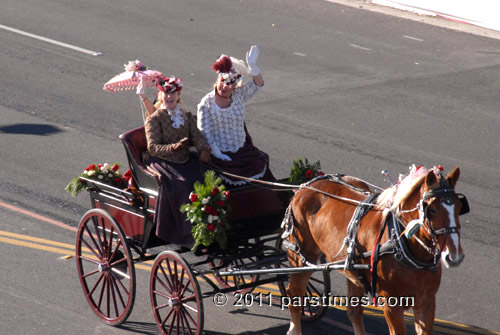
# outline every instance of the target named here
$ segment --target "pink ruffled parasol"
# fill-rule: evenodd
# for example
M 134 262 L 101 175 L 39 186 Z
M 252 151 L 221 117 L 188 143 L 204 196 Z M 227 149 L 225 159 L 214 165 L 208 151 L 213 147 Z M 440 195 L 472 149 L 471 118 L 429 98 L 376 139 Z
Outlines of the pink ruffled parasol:
M 104 84 L 103 88 L 105 91 L 112 92 L 128 90 L 131 90 L 136 88 L 140 81 L 140 77 L 143 77 L 144 87 L 151 87 L 155 86 L 155 79 L 163 74 L 158 71 L 149 69 L 140 62 L 141 61 L 135 60 L 137 61 L 131 61 L 130 60 L 128 64 L 124 64 L 125 68 L 125 72 L 117 75 Z

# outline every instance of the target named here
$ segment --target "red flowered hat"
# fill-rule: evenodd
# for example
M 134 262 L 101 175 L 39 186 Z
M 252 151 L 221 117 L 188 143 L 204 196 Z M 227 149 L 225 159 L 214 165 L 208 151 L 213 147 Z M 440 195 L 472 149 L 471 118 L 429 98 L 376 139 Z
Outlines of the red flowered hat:
M 157 89 L 165 93 L 169 93 L 180 92 L 182 89 L 182 79 L 174 77 L 175 76 L 168 77 L 162 76 L 158 78 L 157 79 Z
M 237 59 L 223 54 L 219 58 L 211 67 L 213 71 L 217 72 L 227 85 L 232 85 L 242 80 L 243 75 L 249 74 L 248 68 L 245 65 L 243 61 Z

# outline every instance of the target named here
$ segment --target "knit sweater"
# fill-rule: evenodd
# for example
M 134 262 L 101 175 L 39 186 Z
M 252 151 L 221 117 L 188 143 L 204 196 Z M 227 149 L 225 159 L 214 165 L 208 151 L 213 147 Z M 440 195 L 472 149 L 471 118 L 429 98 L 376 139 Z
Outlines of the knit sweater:
M 169 161 L 177 163 L 184 163 L 188 161 L 190 156 L 188 147 L 172 150 L 173 144 L 179 142 L 182 138 L 187 137 L 190 139 L 189 145 L 194 145 L 199 152 L 208 145 L 204 137 L 197 127 L 196 120 L 192 114 L 182 109 L 182 115 L 185 123 L 177 128 L 172 127 L 173 122 L 167 110 L 162 109 L 156 111 L 146 119 L 145 128 L 148 151 L 152 155 L 163 159 Z

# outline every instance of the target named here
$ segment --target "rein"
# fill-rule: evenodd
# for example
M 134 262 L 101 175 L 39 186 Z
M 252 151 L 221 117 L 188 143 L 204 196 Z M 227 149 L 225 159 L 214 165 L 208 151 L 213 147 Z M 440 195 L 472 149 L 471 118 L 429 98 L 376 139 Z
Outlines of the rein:
M 237 175 L 223 171 L 214 165 L 205 163 L 200 163 L 203 165 L 213 170 L 218 173 L 231 177 L 247 181 L 252 183 L 256 183 L 271 186 L 278 187 L 284 190 L 288 190 L 292 191 L 298 189 L 308 189 L 332 198 L 357 205 L 365 204 L 364 202 L 348 198 L 335 195 L 318 189 L 308 185 L 318 180 L 330 178 L 333 176 L 334 178 L 338 178 L 342 176 L 341 174 L 331 175 L 332 174 L 317 177 L 311 180 L 306 183 L 299 185 L 295 185 L 266 181 Z M 351 185 L 340 180 L 339 183 L 366 194 L 368 193 L 364 190 L 358 189 Z M 363 182 L 380 190 L 380 187 L 370 184 L 360 179 L 357 179 Z M 380 205 L 374 204 L 368 204 L 369 206 L 376 207 L 381 207 Z

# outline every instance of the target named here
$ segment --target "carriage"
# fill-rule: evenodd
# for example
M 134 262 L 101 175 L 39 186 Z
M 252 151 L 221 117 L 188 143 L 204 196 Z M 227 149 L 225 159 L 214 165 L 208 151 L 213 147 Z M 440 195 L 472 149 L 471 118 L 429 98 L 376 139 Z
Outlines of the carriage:
M 134 305 L 136 286 L 135 267 L 144 267 L 141 263 L 154 261 L 151 269 L 150 286 L 151 303 L 156 323 L 163 333 L 184 333 L 201 334 L 203 329 L 203 299 L 219 293 L 237 292 L 245 293 L 262 284 L 277 283 L 281 294 L 285 296 L 285 288 L 288 278 L 286 252 L 282 250 L 281 223 L 289 201 L 289 194 L 249 184 L 231 189 L 230 205 L 232 210 L 229 219 L 232 228 L 228 232 L 228 244 L 226 250 L 217 247 L 199 248 L 195 254 L 189 253 L 195 261 L 191 264 L 186 261 L 186 249 L 166 250 L 166 243 L 156 237 L 153 220 L 157 197 L 158 178 L 153 171 L 143 164 L 141 156 L 147 147 L 143 126 L 120 135 L 137 189 L 133 192 L 108 185 L 95 180 L 80 178 L 90 195 L 92 208 L 84 214 L 78 226 L 76 242 L 76 255 L 78 275 L 86 299 L 94 313 L 105 323 L 116 326 L 126 321 Z M 308 286 L 309 295 L 327 294 L 330 287 L 329 273 L 325 272 Z M 315 320 L 321 317 L 326 310 L 324 306 L 306 306 L 301 313 L 304 320 Z M 201 292 L 199 280 L 205 281 L 212 290 Z
M 142 153 L 147 150 L 144 126 L 129 131 L 121 135 L 137 191 L 123 190 L 91 179 L 81 178 L 90 194 L 92 209 L 85 213 L 78 226 L 76 242 L 76 255 L 78 275 L 86 299 L 94 313 L 105 323 L 116 326 L 126 321 L 134 305 L 136 286 L 135 268 L 153 260 L 149 285 L 150 298 L 155 321 L 163 334 L 202 334 L 204 321 L 203 299 L 231 292 L 246 293 L 261 285 L 277 282 L 281 296 L 302 297 L 304 303 L 290 307 L 291 326 L 288 334 L 300 334 L 300 321 L 315 321 L 324 315 L 329 304 L 318 303 L 313 297 L 330 297 L 330 270 L 342 270 L 348 279 L 348 295 L 360 297 L 369 293 L 374 297 L 379 293 L 388 296 L 414 295 L 415 327 L 423 334 L 431 334 L 434 317 L 435 295 L 439 287 L 441 273 L 440 258 L 447 265 L 456 266 L 464 259 L 460 244 L 460 228 L 458 216 L 470 211 L 466 198 L 453 190 L 460 173 L 458 167 L 445 178 L 437 168 L 414 173 L 411 180 L 396 184 L 380 195 L 365 182 L 353 177 L 338 175 L 328 175 L 303 185 L 290 203 L 289 193 L 252 183 L 231 189 L 228 243 L 226 248 L 213 247 L 199 248 L 192 254 L 185 250 L 165 250 L 165 242 L 156 238 L 153 220 L 158 192 L 158 176 L 142 162 Z M 403 309 L 385 304 L 386 318 L 391 334 L 404 333 Z M 363 334 L 362 306 L 348 306 L 348 314 L 356 333 Z M 377 198 L 388 197 L 393 205 L 387 207 Z M 206 292 L 201 292 L 199 281 L 205 282 L 211 289 Z M 270 185 L 288 188 L 282 180 Z M 187 256 L 195 261 L 186 262 Z

